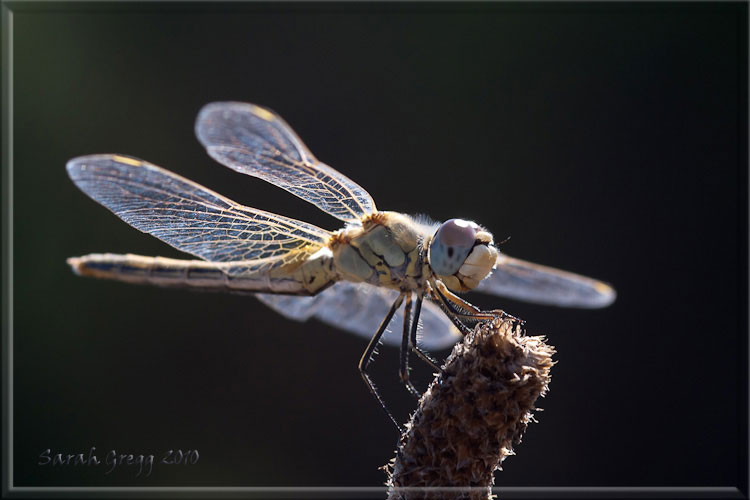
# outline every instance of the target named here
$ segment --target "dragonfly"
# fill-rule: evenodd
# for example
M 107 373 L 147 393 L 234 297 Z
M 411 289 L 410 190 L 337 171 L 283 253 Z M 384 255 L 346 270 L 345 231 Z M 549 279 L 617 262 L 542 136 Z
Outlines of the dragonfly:
M 612 287 L 601 281 L 511 257 L 499 251 L 490 232 L 475 222 L 457 218 L 440 223 L 396 212 L 378 210 L 370 193 L 344 175 L 318 160 L 279 115 L 259 105 L 237 102 L 213 102 L 200 109 L 195 125 L 196 136 L 214 160 L 240 173 L 262 179 L 310 203 L 344 223 L 344 227 L 333 232 L 299 220 L 245 206 L 174 173 L 129 155 L 101 154 L 78 157 L 67 162 L 67 174 L 79 189 L 129 224 L 198 259 L 184 259 L 108 253 L 72 257 L 67 261 L 77 275 L 168 287 L 252 294 L 285 317 L 301 321 L 314 318 L 370 339 L 358 365 L 363 380 L 390 419 L 400 428 L 367 373 L 376 348 L 383 341 L 400 347 L 399 375 L 406 389 L 419 399 L 420 393 L 409 379 L 409 353 L 413 353 L 436 371 L 441 369 L 428 351 L 449 347 L 481 321 L 510 316 L 502 310 L 481 310 L 458 294 L 474 291 L 560 307 L 599 308 L 610 305 L 617 295 Z M 401 332 L 400 339 L 383 335 L 389 327 Z M 403 316 L 395 315 L 403 304 Z

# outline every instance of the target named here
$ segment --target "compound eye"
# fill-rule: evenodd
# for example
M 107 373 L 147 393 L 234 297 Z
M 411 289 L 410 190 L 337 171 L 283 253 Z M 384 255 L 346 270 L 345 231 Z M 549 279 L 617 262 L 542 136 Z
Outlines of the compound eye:
M 430 264 L 435 273 L 442 276 L 449 276 L 455 274 L 460 268 L 471 251 L 475 243 L 478 226 L 472 222 L 460 219 L 452 219 L 443 223 L 437 231 L 432 241 L 430 249 Z

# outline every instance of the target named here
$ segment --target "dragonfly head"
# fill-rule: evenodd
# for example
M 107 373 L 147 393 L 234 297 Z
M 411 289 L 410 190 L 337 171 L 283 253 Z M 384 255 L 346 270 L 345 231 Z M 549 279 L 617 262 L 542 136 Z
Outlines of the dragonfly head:
M 455 291 L 466 291 L 474 288 L 490 273 L 496 262 L 497 256 L 497 251 L 493 245 L 493 236 L 474 222 L 458 219 L 451 219 L 440 225 L 429 244 L 428 261 L 433 272 L 445 283 L 447 287 Z

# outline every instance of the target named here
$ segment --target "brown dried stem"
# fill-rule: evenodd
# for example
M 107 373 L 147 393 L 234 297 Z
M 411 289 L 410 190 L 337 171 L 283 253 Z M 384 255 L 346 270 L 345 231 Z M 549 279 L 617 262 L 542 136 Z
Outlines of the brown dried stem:
M 389 465 L 389 499 L 446 498 L 491 499 L 491 488 L 494 483 L 493 473 L 505 457 L 513 454 L 512 446 L 519 443 L 529 421 L 533 420 L 534 401 L 547 392 L 554 348 L 544 343 L 544 337 L 527 337 L 523 329 L 512 321 L 497 319 L 480 325 L 455 347 L 445 364 L 444 373 L 435 379 L 423 396 L 400 441 L 396 456 Z

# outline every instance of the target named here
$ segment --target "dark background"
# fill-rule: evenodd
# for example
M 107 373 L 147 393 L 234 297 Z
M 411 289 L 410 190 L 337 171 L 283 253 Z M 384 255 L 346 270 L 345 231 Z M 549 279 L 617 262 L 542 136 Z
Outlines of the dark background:
M 214 100 L 250 101 L 277 110 L 317 156 L 367 188 L 381 209 L 473 219 L 488 227 L 511 255 L 589 275 L 613 283 L 620 296 L 611 308 L 595 311 L 563 310 L 473 294 L 470 299 L 484 307 L 500 307 L 527 320 L 529 334 L 545 334 L 558 351 L 549 395 L 537 404 L 544 409 L 496 480 L 499 486 L 725 486 L 738 484 L 744 429 L 740 359 L 745 349 L 746 203 L 746 3 L 379 5 L 349 3 L 332 5 L 264 4 L 217 5 L 27 6 L 15 11 L 14 40 L 14 461 L 16 485 L 132 485 L 377 486 L 386 478 L 378 468 L 391 458 L 397 435 L 359 378 L 356 365 L 367 341 L 316 322 L 288 322 L 249 297 L 159 289 L 77 278 L 68 270 L 65 258 L 97 251 L 180 257 L 172 248 L 131 228 L 79 192 L 65 175 L 65 161 L 81 154 L 119 152 L 147 159 L 246 204 L 336 229 L 337 221 L 286 192 L 213 163 L 193 136 L 193 121 L 201 105 Z M 136 477 L 132 466 L 104 475 L 104 468 L 38 467 L 39 453 L 86 453 L 93 445 L 101 459 L 107 451 L 160 454 L 170 449 L 198 449 L 201 461 L 194 466 L 156 466 L 150 478 Z M 397 350 L 383 347 L 374 368 L 376 382 L 400 419 L 414 408 L 397 377 Z M 419 367 L 420 388 L 428 381 L 428 371 Z

